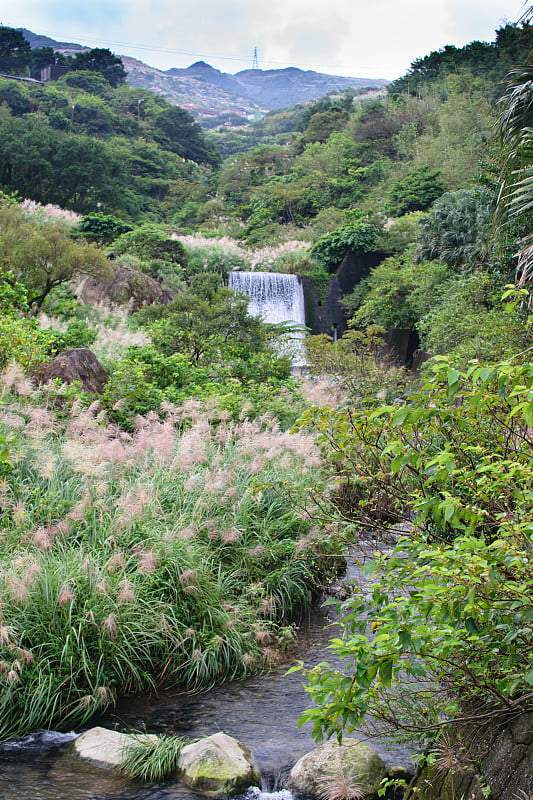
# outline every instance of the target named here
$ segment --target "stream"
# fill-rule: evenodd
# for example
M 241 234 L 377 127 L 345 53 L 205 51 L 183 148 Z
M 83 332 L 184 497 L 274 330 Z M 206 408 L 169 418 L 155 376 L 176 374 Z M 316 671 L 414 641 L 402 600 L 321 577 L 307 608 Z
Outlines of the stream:
M 288 800 L 292 795 L 282 789 L 286 776 L 297 759 L 317 745 L 311 738 L 310 724 L 298 727 L 299 715 L 309 704 L 309 697 L 303 687 L 301 673 L 286 674 L 290 661 L 275 670 L 243 680 L 230 682 L 198 694 L 169 693 L 124 698 L 110 713 L 86 726 L 100 725 L 128 732 L 133 729 L 154 733 L 174 733 L 193 738 L 223 731 L 239 740 L 253 752 L 261 772 L 262 792 L 250 790 L 247 800 Z M 199 797 L 175 780 L 146 784 L 127 781 L 110 772 L 70 756 L 68 744 L 75 733 L 38 732 L 24 739 L 0 746 L 0 800 L 192 800 Z M 327 647 L 330 638 L 339 634 L 334 608 L 317 608 L 300 626 L 296 646 L 291 652 L 291 660 L 302 660 L 308 667 L 324 660 L 336 663 Z M 373 737 L 369 742 L 388 765 L 398 764 L 409 767 L 415 749 Z M 362 577 L 358 559 L 351 557 L 342 582 L 359 581 Z

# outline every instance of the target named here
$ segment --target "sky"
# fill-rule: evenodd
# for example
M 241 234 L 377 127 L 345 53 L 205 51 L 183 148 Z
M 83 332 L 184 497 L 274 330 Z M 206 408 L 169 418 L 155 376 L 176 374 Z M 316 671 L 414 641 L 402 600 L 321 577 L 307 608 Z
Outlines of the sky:
M 412 61 L 448 44 L 460 47 L 474 40 L 493 41 L 495 30 L 507 22 L 516 22 L 531 4 L 529 0 L 298 0 L 120 0 L 18 0 L 0 12 L 0 24 L 17 28 L 25 28 L 60 41 L 76 42 L 91 47 L 106 47 L 118 55 L 131 56 L 160 69 L 180 67 L 202 60 L 225 72 L 233 73 L 252 67 L 256 47 L 260 69 L 278 69 L 290 66 L 353 77 L 393 79 L 405 74 Z

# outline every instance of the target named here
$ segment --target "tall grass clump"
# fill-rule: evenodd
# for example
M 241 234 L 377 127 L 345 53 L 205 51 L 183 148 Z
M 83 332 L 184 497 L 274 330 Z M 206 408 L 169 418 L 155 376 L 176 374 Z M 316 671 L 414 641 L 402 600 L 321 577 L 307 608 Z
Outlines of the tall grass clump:
M 287 638 L 287 626 L 338 565 L 339 543 L 330 535 L 319 534 L 296 508 L 306 486 L 320 483 L 320 459 L 309 436 L 288 434 L 271 418 L 235 421 L 192 400 L 179 407 L 166 403 L 161 413 L 139 418 L 130 433 L 108 423 L 97 401 L 85 408 L 75 402 L 54 408 L 53 395 L 32 386 L 13 368 L 4 372 L 0 432 L 8 441 L 9 461 L 0 478 L 2 553 L 0 557 L 0 739 L 18 736 L 34 728 L 78 725 L 125 693 L 174 687 L 191 690 L 249 673 L 270 664 Z M 292 496 L 285 490 L 290 480 Z
M 191 741 L 178 736 L 153 737 L 140 734 L 131 736 L 132 740 L 124 749 L 120 771 L 126 778 L 154 782 L 159 782 L 177 770 L 181 749 Z

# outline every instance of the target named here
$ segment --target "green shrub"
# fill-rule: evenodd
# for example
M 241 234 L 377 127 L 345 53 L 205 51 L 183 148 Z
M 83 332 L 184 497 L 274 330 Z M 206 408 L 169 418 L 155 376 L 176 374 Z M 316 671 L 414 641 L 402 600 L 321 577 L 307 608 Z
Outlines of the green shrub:
M 533 542 L 530 520 L 533 509 L 531 454 L 533 422 L 533 366 L 503 362 L 486 366 L 475 363 L 462 372 L 443 359 L 435 359 L 429 380 L 406 404 L 375 409 L 317 410 L 305 414 L 300 425 L 316 430 L 318 441 L 338 477 L 339 487 L 333 494 L 333 506 L 360 529 L 387 530 L 386 522 L 403 523 L 400 530 L 409 530 L 393 549 L 376 559 L 372 584 L 344 604 L 344 637 L 333 641 L 333 650 L 344 659 L 348 673 L 321 664 L 309 672 L 309 691 L 317 707 L 304 713 L 304 719 L 314 721 L 316 737 L 357 727 L 367 713 L 395 726 L 401 695 L 407 706 L 418 697 L 426 708 L 419 724 L 410 716 L 409 729 L 423 731 L 428 722 L 434 729 L 456 719 L 490 719 L 491 715 L 521 714 L 532 709 L 533 661 L 532 604 L 533 572 L 529 555 Z
M 88 326 L 87 322 L 80 320 L 73 320 L 69 322 L 65 331 L 58 331 L 49 329 L 45 332 L 48 334 L 47 354 L 52 357 L 64 350 L 72 348 L 90 348 L 92 344 L 96 341 L 98 334 L 97 330 Z
M 319 259 L 329 271 L 334 270 L 349 252 L 357 254 L 368 252 L 372 250 L 379 232 L 379 228 L 373 221 L 363 219 L 345 225 L 328 234 L 319 238 L 310 249 L 311 255 Z
M 104 244 L 108 244 L 126 232 L 134 230 L 132 226 L 120 218 L 110 214 L 104 214 L 100 212 L 94 212 L 83 216 L 73 229 L 73 233 L 80 235 L 89 240 Z
M 32 369 L 38 366 L 46 360 L 46 347 L 48 338 L 44 332 L 40 330 L 37 321 L 9 316 L 0 317 L 0 369 L 6 368 L 10 361 L 15 361 L 24 369 Z

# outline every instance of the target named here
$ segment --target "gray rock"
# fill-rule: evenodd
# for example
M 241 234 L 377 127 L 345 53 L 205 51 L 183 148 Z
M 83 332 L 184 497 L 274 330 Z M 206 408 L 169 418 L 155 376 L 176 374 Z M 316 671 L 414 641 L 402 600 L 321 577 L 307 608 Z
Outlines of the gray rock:
M 335 797 L 342 797 L 348 800 L 362 797 L 369 798 L 376 796 L 380 783 L 386 775 L 386 768 L 381 758 L 373 748 L 355 739 L 344 738 L 340 746 L 336 741 L 328 741 L 302 757 L 294 766 L 290 772 L 287 788 L 314 798 Z
M 145 273 L 122 264 L 118 264 L 114 269 L 112 275 L 107 281 L 86 275 L 80 284 L 75 290 L 75 294 L 84 305 L 101 305 L 105 307 L 112 307 L 118 305 L 128 305 L 133 311 L 147 305 L 168 303 L 174 293 L 165 292 L 157 281 Z
M 210 797 L 222 794 L 235 794 L 243 792 L 250 786 L 259 784 L 259 773 L 253 757 L 249 750 L 236 740 L 223 733 L 218 733 L 183 747 L 179 759 L 178 768 L 182 781 L 193 790 Z
M 122 764 L 124 749 L 139 738 L 100 727 L 95 727 L 78 736 L 73 743 L 74 752 L 80 757 L 97 763 L 101 766 L 112 768 L 118 767 Z M 147 738 L 157 740 L 157 736 L 147 734 Z

